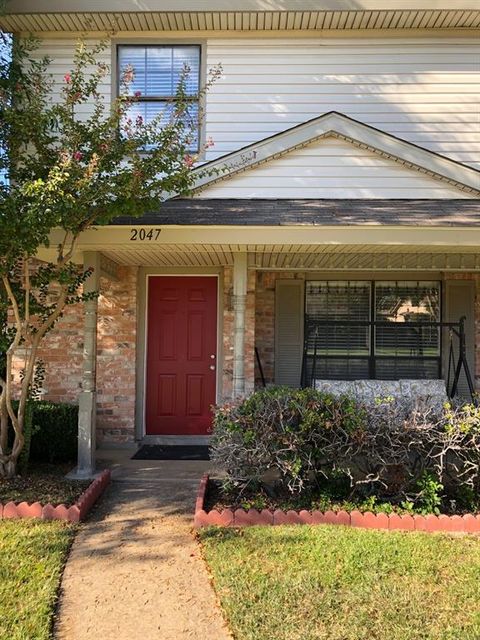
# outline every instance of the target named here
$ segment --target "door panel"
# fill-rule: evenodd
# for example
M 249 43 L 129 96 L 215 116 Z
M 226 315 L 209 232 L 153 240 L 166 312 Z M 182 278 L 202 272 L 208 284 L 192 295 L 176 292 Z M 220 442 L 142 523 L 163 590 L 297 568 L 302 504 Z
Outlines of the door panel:
M 208 276 L 155 276 L 148 279 L 147 377 L 146 384 L 146 434 L 151 435 L 208 435 L 211 425 L 211 405 L 215 404 L 216 394 L 217 305 L 217 278 Z

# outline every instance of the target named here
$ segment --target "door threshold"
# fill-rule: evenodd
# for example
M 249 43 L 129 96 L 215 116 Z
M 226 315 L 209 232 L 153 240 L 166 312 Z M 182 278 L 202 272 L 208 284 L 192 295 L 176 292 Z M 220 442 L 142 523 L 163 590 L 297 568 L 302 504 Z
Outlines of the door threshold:
M 141 441 L 141 445 L 190 445 L 197 446 L 208 445 L 210 444 L 211 436 L 207 435 L 145 435 Z

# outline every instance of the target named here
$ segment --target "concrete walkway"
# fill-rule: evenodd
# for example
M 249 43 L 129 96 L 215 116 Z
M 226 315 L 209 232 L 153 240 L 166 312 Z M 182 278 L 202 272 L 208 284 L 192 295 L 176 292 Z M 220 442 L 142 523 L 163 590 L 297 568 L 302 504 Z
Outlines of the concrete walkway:
M 191 533 L 192 515 L 198 481 L 210 463 L 161 461 L 130 461 L 130 452 L 104 451 L 99 454 L 102 464 L 113 468 L 113 482 L 76 538 L 63 576 L 58 619 L 55 630 L 55 640 L 227 640 L 231 637 L 226 628 L 197 545 Z

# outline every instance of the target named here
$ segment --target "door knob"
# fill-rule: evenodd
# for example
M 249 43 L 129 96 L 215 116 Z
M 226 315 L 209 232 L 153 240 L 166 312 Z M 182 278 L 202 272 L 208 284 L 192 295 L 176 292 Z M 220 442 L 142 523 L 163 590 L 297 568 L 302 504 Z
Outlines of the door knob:
M 215 366 L 214 365 L 210 365 L 210 370 L 214 371 L 215 370 Z
M 215 354 L 211 354 L 210 357 L 211 359 L 215 359 L 216 355 L 215 357 Z

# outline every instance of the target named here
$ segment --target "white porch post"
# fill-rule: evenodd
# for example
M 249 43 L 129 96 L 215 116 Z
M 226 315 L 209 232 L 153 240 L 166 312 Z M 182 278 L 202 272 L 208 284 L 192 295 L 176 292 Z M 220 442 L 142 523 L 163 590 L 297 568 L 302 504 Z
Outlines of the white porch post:
M 234 350 L 233 373 L 233 396 L 234 398 L 244 395 L 245 391 L 245 318 L 247 287 L 247 253 L 234 253 L 233 281 L 233 298 L 234 320 Z
M 95 451 L 96 445 L 95 433 L 96 427 L 96 358 L 97 336 L 97 315 L 98 303 L 96 297 L 84 303 L 85 314 L 84 325 L 83 371 L 82 378 L 82 390 L 79 396 L 78 439 L 78 465 L 74 475 L 78 477 L 90 477 L 95 474 L 96 455 Z M 84 252 L 84 270 L 93 269 L 92 275 L 84 283 L 84 293 L 96 292 L 99 288 L 100 264 L 100 254 L 96 252 Z

